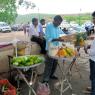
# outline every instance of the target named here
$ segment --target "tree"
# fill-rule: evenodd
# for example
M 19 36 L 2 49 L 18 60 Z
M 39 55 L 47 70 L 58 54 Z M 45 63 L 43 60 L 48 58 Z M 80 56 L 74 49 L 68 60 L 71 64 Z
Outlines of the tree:
M 0 0 L 0 21 L 4 21 L 10 24 L 10 23 L 14 22 L 17 15 L 16 6 L 16 0 Z
M 30 8 L 32 9 L 36 7 L 36 5 L 30 1 L 24 0 L 19 0 L 18 3 L 18 5 L 23 6 L 27 9 Z
M 35 6 L 36 8 L 35 4 L 30 1 L 24 0 L 18 0 L 18 3 L 17 0 L 0 0 L 0 21 L 2 21 L 6 22 L 10 24 L 10 23 L 14 22 L 17 16 L 17 8 L 19 8 L 19 6 L 25 7 L 26 9 L 31 8 L 32 10 Z

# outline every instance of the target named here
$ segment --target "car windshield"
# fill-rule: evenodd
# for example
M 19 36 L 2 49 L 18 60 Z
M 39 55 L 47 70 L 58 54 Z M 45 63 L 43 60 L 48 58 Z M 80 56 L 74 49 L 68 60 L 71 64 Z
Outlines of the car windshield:
M 4 23 L 0 23 L 0 26 L 8 26 L 8 24 Z

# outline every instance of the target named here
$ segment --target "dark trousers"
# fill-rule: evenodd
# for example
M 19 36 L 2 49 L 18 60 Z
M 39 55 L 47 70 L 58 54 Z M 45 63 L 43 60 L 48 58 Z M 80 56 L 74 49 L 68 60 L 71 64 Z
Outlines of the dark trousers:
M 90 74 L 91 84 L 92 92 L 91 90 L 91 95 L 95 95 L 95 62 L 90 59 L 89 61 L 90 63 Z
M 41 38 L 36 36 L 32 36 L 31 41 L 36 42 L 39 46 L 40 44 L 41 49 L 41 53 L 44 54 L 46 54 L 46 50 L 45 49 L 46 45 L 46 41 L 45 38 Z
M 51 76 L 53 76 L 57 67 L 57 60 L 53 59 L 48 56 L 47 55 L 46 59 L 44 72 L 43 76 L 43 80 L 44 82 L 48 82 Z

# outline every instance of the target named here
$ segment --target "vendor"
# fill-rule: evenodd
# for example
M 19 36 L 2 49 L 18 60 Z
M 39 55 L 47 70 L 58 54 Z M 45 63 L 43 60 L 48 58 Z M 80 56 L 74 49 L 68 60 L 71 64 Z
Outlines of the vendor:
M 38 19 L 37 18 L 33 18 L 32 20 L 32 24 L 30 25 L 29 32 L 29 36 L 31 39 L 31 41 L 36 42 L 39 46 L 40 44 L 41 49 L 41 53 L 44 54 L 46 53 L 45 48 L 46 42 L 43 36 L 43 30 L 39 23 L 38 24 Z
M 85 48 L 85 52 L 89 54 L 90 56 L 89 63 L 90 61 L 90 73 L 91 87 L 91 95 L 95 95 L 95 38 L 94 37 L 90 37 L 88 38 L 93 40 L 91 45 L 87 46 L 87 48 Z M 95 24 L 95 12 L 92 13 L 93 21 L 94 26 Z
M 57 46 L 58 45 L 58 41 L 63 41 L 63 40 L 59 38 L 60 33 L 63 33 L 63 31 L 58 27 L 61 23 L 63 19 L 62 18 L 60 15 L 56 15 L 54 18 L 53 23 L 51 23 L 47 24 L 45 33 L 46 41 L 46 50 L 48 53 L 49 48 L 48 44 L 52 42 L 54 46 Z M 43 78 L 43 83 L 45 83 L 46 82 L 47 84 L 50 78 L 53 79 L 59 79 L 55 76 L 54 75 L 55 71 L 57 67 L 57 60 L 56 60 L 52 58 L 50 58 L 47 54 L 45 67 Z

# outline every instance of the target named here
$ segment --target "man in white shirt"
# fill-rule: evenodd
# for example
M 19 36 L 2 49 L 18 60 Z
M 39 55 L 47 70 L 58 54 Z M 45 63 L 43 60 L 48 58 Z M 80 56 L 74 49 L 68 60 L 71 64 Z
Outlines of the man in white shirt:
M 37 18 L 33 18 L 32 20 L 32 24 L 30 25 L 29 34 L 29 35 L 31 39 L 31 41 L 33 41 L 40 45 L 41 49 L 41 53 L 43 54 L 47 53 L 46 52 L 45 48 L 46 42 L 43 36 L 43 30 L 41 26 L 40 25 L 39 23 L 38 25 L 38 19 Z
M 45 34 L 45 32 L 46 24 L 45 19 L 41 19 L 40 22 L 40 24 L 43 29 L 43 34 Z
M 93 37 L 91 37 L 89 38 L 93 40 L 91 44 L 92 45 L 87 46 L 87 49 L 86 47 L 85 52 L 89 54 L 90 56 L 89 63 L 90 61 L 90 73 L 91 87 L 91 95 L 95 95 L 95 38 Z M 95 10 L 92 14 L 93 19 L 93 23 L 95 27 Z M 95 30 L 94 29 L 94 31 L 95 31 Z

